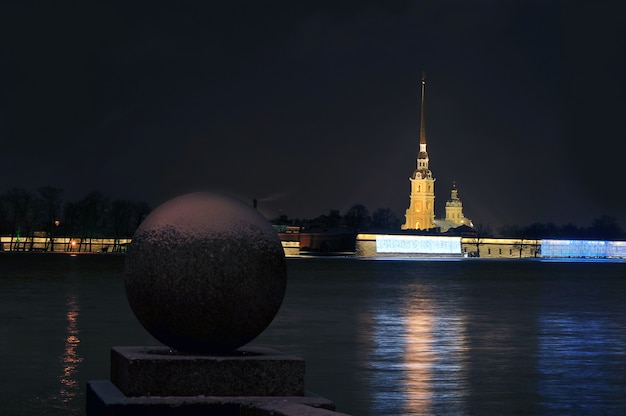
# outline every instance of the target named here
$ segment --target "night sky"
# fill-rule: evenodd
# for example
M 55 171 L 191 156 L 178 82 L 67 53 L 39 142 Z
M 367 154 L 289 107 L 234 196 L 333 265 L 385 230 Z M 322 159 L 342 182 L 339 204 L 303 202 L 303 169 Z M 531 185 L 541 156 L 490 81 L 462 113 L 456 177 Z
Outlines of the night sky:
M 16 185 L 31 191 L 48 184 L 65 190 L 64 199 L 77 199 L 96 189 L 113 198 L 146 201 L 153 206 L 188 191 L 219 189 L 251 203 L 254 197 L 267 217 L 311 218 L 337 208 L 342 213 L 358 202 L 370 209 L 391 208 L 402 220 L 409 201 L 409 177 L 415 168 L 418 151 L 421 71 L 426 71 L 426 124 L 430 167 L 436 179 L 436 217 L 443 216 L 452 181 L 456 181 L 466 216 L 494 230 L 505 224 L 527 225 L 536 222 L 573 223 L 584 227 L 603 214 L 613 216 L 626 229 L 626 197 L 624 193 L 626 94 L 626 24 L 618 1 L 481 0 L 467 1 L 120 1 L 39 2 L 2 1 L 0 15 L 0 193 Z

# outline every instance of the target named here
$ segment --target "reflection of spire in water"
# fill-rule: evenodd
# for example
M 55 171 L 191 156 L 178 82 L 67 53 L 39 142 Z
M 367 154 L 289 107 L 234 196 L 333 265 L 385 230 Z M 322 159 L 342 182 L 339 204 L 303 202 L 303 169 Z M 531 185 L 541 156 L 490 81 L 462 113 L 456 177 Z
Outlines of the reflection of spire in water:
M 427 300 L 422 300 L 417 304 L 405 311 L 405 330 L 404 334 L 405 340 L 404 362 L 405 380 L 404 386 L 405 390 L 405 409 L 414 414 L 430 414 L 433 391 L 433 382 L 432 369 L 436 360 L 434 349 L 433 331 L 435 324 L 431 302 Z
M 80 341 L 79 337 L 78 318 L 80 308 L 75 295 L 70 295 L 66 302 L 67 310 L 67 321 L 65 347 L 63 356 L 61 358 L 63 366 L 63 373 L 59 378 L 61 384 L 60 391 L 60 397 L 65 404 L 70 401 L 78 394 L 80 387 L 78 381 L 75 377 L 79 365 L 84 359 L 77 353 L 77 348 Z
M 445 308 L 429 299 L 413 293 L 404 312 L 406 323 L 405 334 L 405 374 L 406 414 L 439 414 L 443 410 L 443 414 L 464 414 L 464 403 L 467 392 L 466 380 L 467 376 L 464 364 L 467 360 L 466 354 L 465 319 L 455 313 L 456 308 Z
M 372 414 L 392 414 L 415 415 L 448 414 L 462 415 L 467 413 L 465 402 L 467 394 L 467 370 L 464 364 L 467 360 L 466 322 L 454 301 L 449 299 L 439 302 L 421 285 L 404 291 L 402 296 L 376 306 L 367 320 L 362 318 L 369 330 L 365 335 L 371 338 L 372 350 L 368 352 L 370 375 L 368 379 L 372 393 Z

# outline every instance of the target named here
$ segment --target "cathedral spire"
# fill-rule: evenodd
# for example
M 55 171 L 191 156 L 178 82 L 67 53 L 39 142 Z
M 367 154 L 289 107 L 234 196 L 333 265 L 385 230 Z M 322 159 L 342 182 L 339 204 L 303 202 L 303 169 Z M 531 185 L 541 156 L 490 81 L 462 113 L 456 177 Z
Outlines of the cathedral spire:
M 426 144 L 426 138 L 425 117 L 425 112 L 424 108 L 425 98 L 425 81 L 426 75 L 424 71 L 422 71 L 421 92 L 421 101 L 420 134 L 420 145 Z
M 417 158 L 417 168 L 414 174 L 414 178 L 430 178 L 432 175 L 429 169 L 429 159 L 427 151 L 426 137 L 425 118 L 425 72 L 422 72 L 421 87 L 421 111 L 419 152 Z

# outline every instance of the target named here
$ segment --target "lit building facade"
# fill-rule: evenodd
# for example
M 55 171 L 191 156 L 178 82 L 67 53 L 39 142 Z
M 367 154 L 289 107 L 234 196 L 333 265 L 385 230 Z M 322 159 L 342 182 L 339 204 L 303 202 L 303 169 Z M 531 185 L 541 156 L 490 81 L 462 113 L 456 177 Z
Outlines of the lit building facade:
M 404 230 L 416 229 L 419 230 L 425 230 L 435 228 L 434 205 L 435 195 L 434 190 L 435 180 L 429 168 L 429 160 L 427 149 L 424 111 L 425 89 L 425 73 L 422 74 L 421 95 L 421 111 L 419 151 L 417 159 L 417 168 L 409 179 L 411 184 L 410 202 L 405 215 L 405 223 L 400 227 Z
M 465 217 L 463 213 L 463 205 L 459 197 L 455 182 L 453 182 L 450 198 L 446 203 L 445 210 L 445 219 L 435 220 L 435 223 L 441 232 L 445 232 L 450 229 L 465 225 L 473 228 L 473 224 L 471 220 Z

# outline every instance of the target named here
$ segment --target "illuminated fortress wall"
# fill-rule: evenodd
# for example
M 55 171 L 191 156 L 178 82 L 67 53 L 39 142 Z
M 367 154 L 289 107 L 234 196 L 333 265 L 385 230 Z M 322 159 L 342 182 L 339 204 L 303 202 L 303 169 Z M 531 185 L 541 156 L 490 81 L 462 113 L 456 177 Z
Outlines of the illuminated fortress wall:
M 446 257 L 447 256 L 462 256 L 461 237 L 430 236 L 404 235 L 358 234 L 356 244 L 356 254 L 359 256 L 369 257 L 380 256 L 399 256 L 403 257 L 420 256 Z
M 622 258 L 626 257 L 626 241 L 608 241 L 586 240 L 542 240 L 541 245 L 541 257 L 555 257 L 594 258 Z
M 464 255 L 468 257 L 493 258 L 530 258 L 539 257 L 541 240 L 520 239 L 506 238 L 473 238 L 462 238 L 462 247 Z
M 382 235 L 376 235 L 376 249 L 378 253 L 428 254 L 461 254 L 461 237 L 441 237 L 417 236 Z
M 393 257 L 408 257 L 415 256 L 438 257 L 460 256 L 467 257 L 496 258 L 626 258 L 626 241 L 555 240 L 540 240 L 501 238 L 466 238 L 442 236 L 394 235 L 359 234 L 357 238 L 356 255 L 366 257 L 386 256 Z

